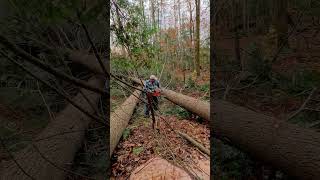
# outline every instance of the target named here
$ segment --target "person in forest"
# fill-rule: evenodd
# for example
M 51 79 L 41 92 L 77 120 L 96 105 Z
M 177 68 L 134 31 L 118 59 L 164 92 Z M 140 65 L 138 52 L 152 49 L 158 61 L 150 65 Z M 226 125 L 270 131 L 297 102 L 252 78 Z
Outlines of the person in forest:
M 158 108 L 158 95 L 157 95 L 160 91 L 160 83 L 154 75 L 151 75 L 149 79 L 145 81 L 144 86 L 144 96 L 146 97 L 146 101 L 148 102 L 147 96 L 150 95 L 151 97 L 151 101 L 153 109 L 157 110 Z M 148 103 L 146 103 L 145 102 L 144 109 L 144 113 L 145 117 L 149 117 L 149 111 L 150 111 Z

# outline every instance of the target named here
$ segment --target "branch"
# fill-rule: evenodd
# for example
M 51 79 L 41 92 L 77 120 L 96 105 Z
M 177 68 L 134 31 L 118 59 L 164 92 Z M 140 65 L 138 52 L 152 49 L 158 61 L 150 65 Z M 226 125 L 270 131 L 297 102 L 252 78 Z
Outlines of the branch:
M 104 120 L 91 114 L 87 111 L 77 104 L 69 97 L 63 93 L 61 92 L 56 88 L 51 85 L 47 82 L 38 77 L 28 69 L 22 65 L 6 55 L 2 52 L 0 53 L 5 56 L 12 62 L 17 65 L 33 77 L 47 86 L 53 90 L 58 94 L 65 98 L 67 101 L 79 110 L 88 116 L 95 120 L 99 123 L 101 123 L 107 126 L 108 126 L 108 124 L 104 122 Z
M 318 88 L 313 88 L 313 89 L 307 98 L 298 110 L 290 115 L 289 116 L 287 119 L 288 120 L 292 119 L 294 117 L 302 111 L 306 109 L 307 108 L 305 108 L 307 104 L 310 100 L 312 96 L 317 89 Z
M 103 94 L 104 93 L 108 93 L 108 92 L 102 89 L 94 87 L 86 83 L 85 81 L 72 77 L 69 76 L 64 73 L 62 73 L 53 68 L 42 62 L 37 58 L 27 53 L 23 50 L 19 48 L 2 35 L 0 33 L 0 43 L 25 60 L 38 67 L 54 75 L 60 79 L 74 84 L 80 87 L 86 88 L 86 89 Z
M 179 131 L 178 130 L 178 134 L 186 139 L 190 142 L 195 146 L 201 150 L 203 152 L 210 156 L 210 151 L 207 149 L 201 144 L 196 141 L 192 138 L 186 134 Z

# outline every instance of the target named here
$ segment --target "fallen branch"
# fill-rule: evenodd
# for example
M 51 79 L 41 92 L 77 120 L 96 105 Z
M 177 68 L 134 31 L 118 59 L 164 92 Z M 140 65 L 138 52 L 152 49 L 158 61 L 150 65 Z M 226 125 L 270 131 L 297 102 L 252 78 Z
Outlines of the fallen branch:
M 186 134 L 179 131 L 177 131 L 179 135 L 183 137 L 190 142 L 195 146 L 201 150 L 203 152 L 210 156 L 210 151 L 203 146 L 203 145 L 199 143 L 195 140 Z
M 63 80 L 74 84 L 80 87 L 82 87 L 89 90 L 103 94 L 104 93 L 109 93 L 101 88 L 98 88 L 90 85 L 86 82 L 82 80 L 72 77 L 55 69 L 39 60 L 39 59 L 29 54 L 11 42 L 5 37 L 2 35 L 0 35 L 0 43 L 14 53 L 23 58 L 23 60 L 27 61 L 32 64 L 45 71 L 57 77 L 58 78 Z
M 299 109 L 290 115 L 289 116 L 287 120 L 289 120 L 296 116 L 298 114 L 302 111 L 306 109 L 306 106 L 307 104 L 310 100 L 312 96 L 317 89 L 318 88 L 313 88 L 313 90 L 312 90 L 307 98 Z

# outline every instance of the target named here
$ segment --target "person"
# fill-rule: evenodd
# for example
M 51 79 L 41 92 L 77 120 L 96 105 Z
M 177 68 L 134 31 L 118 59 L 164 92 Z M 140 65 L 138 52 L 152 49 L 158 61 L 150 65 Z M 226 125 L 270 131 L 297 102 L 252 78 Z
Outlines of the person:
M 158 108 L 158 97 L 153 95 L 157 90 L 159 93 L 160 89 L 160 84 L 156 77 L 153 75 L 151 75 L 149 79 L 145 81 L 144 86 L 144 95 L 147 102 L 148 102 L 147 95 L 148 93 L 152 95 L 151 101 L 153 106 L 152 106 L 156 111 Z M 149 117 L 149 107 L 148 103 L 145 103 L 144 106 L 144 113 L 145 117 Z

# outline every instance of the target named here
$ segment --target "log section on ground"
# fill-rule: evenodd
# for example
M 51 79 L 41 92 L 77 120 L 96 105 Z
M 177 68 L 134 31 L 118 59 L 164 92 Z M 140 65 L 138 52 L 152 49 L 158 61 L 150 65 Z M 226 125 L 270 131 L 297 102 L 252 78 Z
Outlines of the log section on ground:
M 225 101 L 219 101 L 217 100 L 213 102 L 214 107 L 213 111 L 214 129 L 215 133 L 223 136 L 229 139 L 231 143 L 248 152 L 256 158 L 281 169 L 291 176 L 301 179 L 316 179 L 320 177 L 320 133 L 312 130 L 299 127 L 296 125 L 292 124 L 261 114 L 255 112 L 232 104 Z
M 24 149 L 13 155 L 18 164 L 31 176 L 37 180 L 43 179 L 54 180 L 52 179 L 63 180 L 68 173 L 62 169 L 69 169 L 71 166 L 66 164 L 72 164 L 75 154 L 80 147 L 86 130 L 91 119 L 86 115 L 72 105 L 70 103 L 63 111 L 58 114 L 54 120 L 50 122 L 44 130 L 34 140 L 33 145 L 30 145 Z M 30 178 L 22 172 L 15 162 L 11 161 L 5 161 L 0 164 L 0 180 L 26 180 Z M 96 111 L 89 105 L 92 104 L 97 107 L 100 96 L 100 94 L 90 91 L 82 89 L 83 94 L 89 99 L 91 103 L 88 103 L 81 93 L 73 98 L 74 102 L 92 114 Z M 88 83 L 96 87 L 103 88 L 104 84 L 104 80 L 94 77 L 89 80 Z
M 121 137 L 123 132 L 127 126 L 130 119 L 139 100 L 140 94 L 141 96 L 141 91 L 137 90 L 131 95 L 131 96 L 126 99 L 126 101 L 113 112 L 111 113 L 110 126 L 110 154 L 111 156 L 118 143 Z

